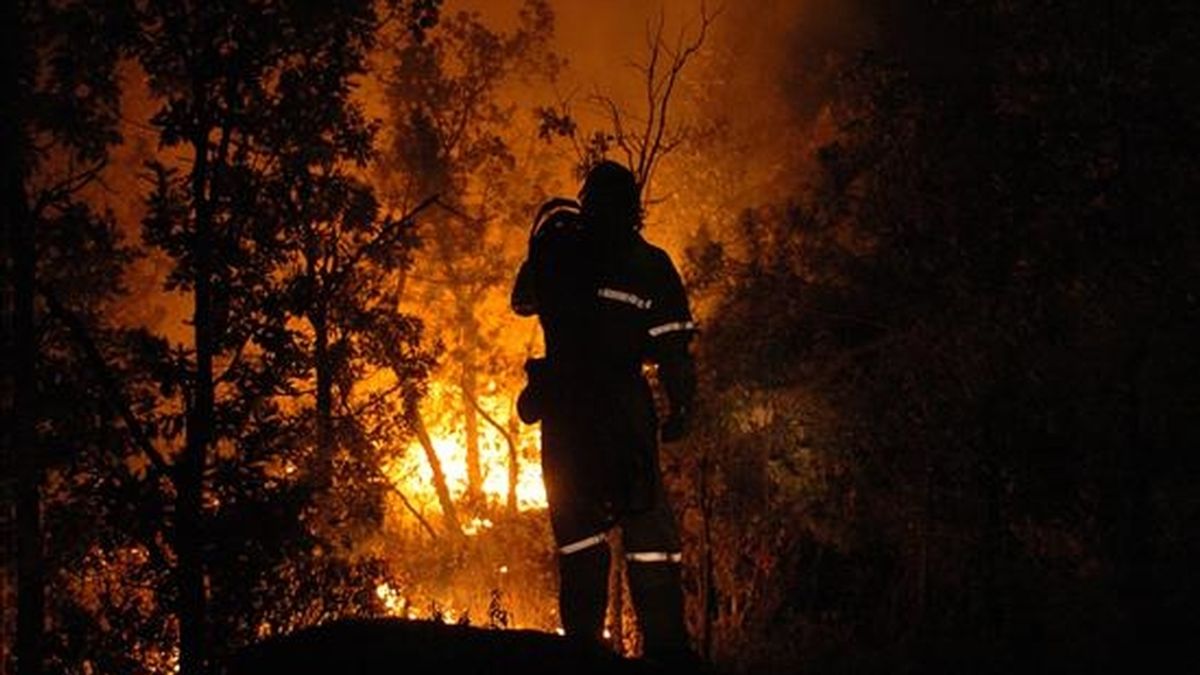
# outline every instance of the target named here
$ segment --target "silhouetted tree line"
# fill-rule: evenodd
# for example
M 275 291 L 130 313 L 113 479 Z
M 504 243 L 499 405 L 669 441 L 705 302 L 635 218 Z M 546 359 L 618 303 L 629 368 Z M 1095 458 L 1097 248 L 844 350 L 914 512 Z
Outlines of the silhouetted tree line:
M 920 1 L 878 7 L 879 44 L 839 68 L 832 105 L 838 133 L 820 152 L 817 173 L 797 177 L 792 202 L 747 208 L 728 237 L 695 240 L 688 263 L 693 291 L 713 304 L 700 341 L 704 403 L 689 441 L 667 450 L 667 473 L 685 529 L 690 620 L 699 649 L 729 670 L 921 671 L 1140 670 L 1175 652 L 1196 620 L 1195 448 L 1200 447 L 1198 163 L 1200 24 L 1189 2 Z M 237 646 L 329 619 L 379 612 L 374 590 L 387 569 L 355 546 L 377 529 L 389 484 L 379 471 L 379 445 L 402 445 L 422 424 L 411 416 L 433 363 L 419 320 L 396 311 L 422 234 L 439 275 L 426 288 L 463 318 L 449 345 L 468 425 L 474 420 L 480 363 L 495 361 L 481 299 L 502 283 L 489 268 L 488 220 L 521 212 L 536 195 L 519 184 L 502 130 L 512 114 L 490 96 L 513 75 L 554 77 L 545 4 L 533 2 L 507 37 L 464 14 L 431 44 L 439 1 L 4 2 L 3 234 L 0 546 L 5 568 L 4 654 L 22 672 L 164 672 L 200 673 Z M 93 206 L 112 150 L 121 140 L 121 80 L 145 76 L 157 107 L 145 195 L 144 249 L 122 238 L 114 216 Z M 387 98 L 400 141 L 383 149 L 395 171 L 414 181 L 401 203 L 444 190 L 473 197 L 418 227 L 412 211 L 394 213 L 366 178 L 378 132 L 350 94 L 383 30 L 401 27 Z M 181 342 L 112 320 L 124 299 L 122 270 L 145 255 L 163 261 L 169 291 L 189 309 L 188 337 Z M 363 397 L 354 384 L 387 370 L 396 384 Z M 521 195 L 470 192 L 479 179 Z M 480 66 L 463 74 L 445 67 L 456 59 Z
M 373 453 L 386 426 L 371 423 L 398 400 L 418 397 L 430 359 L 420 346 L 420 322 L 396 311 L 394 280 L 413 248 L 412 218 L 385 214 L 360 176 L 371 154 L 374 127 L 351 97 L 351 79 L 361 74 L 381 24 L 396 21 L 417 35 L 434 24 L 438 3 L 186 2 L 80 2 L 7 2 L 4 128 L 5 287 L 4 500 L 5 551 L 18 553 L 15 665 L 20 673 L 55 672 L 206 672 L 220 655 L 255 638 L 342 615 L 376 611 L 373 588 L 383 572 L 379 560 L 350 554 L 355 531 L 381 520 L 383 483 Z M 84 194 L 98 186 L 112 147 L 120 141 L 120 80 L 131 75 L 144 77 L 158 107 L 152 121 L 159 148 L 149 164 L 142 252 L 122 241 L 111 213 L 97 213 Z M 189 337 L 181 344 L 113 320 L 124 264 L 135 255 L 160 255 L 169 268 L 165 288 L 190 308 Z M 392 368 L 400 384 L 380 396 L 358 400 L 352 388 L 370 366 Z
M 1182 651 L 1197 616 L 1195 494 L 1200 401 L 1200 229 L 1197 225 L 1198 16 L 1190 3 L 915 2 L 882 9 L 880 47 L 857 56 L 840 71 L 835 100 L 836 138 L 821 150 L 817 178 L 796 185 L 793 202 L 746 210 L 733 245 L 700 240 L 692 247 L 693 286 L 721 298 L 702 338 L 709 417 L 695 446 L 680 453 L 696 559 L 693 621 L 704 644 L 722 660 L 766 666 L 803 663 L 818 671 L 1012 672 L 1142 670 Z

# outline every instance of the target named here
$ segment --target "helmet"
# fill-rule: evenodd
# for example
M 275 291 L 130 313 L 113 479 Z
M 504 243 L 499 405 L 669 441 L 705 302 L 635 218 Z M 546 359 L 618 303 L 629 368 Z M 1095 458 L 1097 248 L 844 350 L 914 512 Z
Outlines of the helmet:
M 640 187 L 633 172 L 619 163 L 605 159 L 592 167 L 587 174 L 579 194 L 579 200 L 584 214 L 601 230 L 607 230 L 606 234 L 617 234 L 639 230 L 642 225 L 642 213 L 640 199 Z

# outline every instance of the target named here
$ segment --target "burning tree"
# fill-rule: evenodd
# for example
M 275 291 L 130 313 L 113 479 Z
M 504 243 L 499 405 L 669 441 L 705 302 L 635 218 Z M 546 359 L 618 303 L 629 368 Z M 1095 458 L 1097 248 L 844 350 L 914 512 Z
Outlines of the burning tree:
M 509 451 L 508 507 L 516 509 L 521 435 L 511 409 L 511 396 L 505 396 L 518 371 L 522 342 L 505 335 L 512 325 L 503 319 L 507 287 L 519 257 L 524 223 L 541 193 L 514 152 L 514 111 L 503 99 L 502 87 L 552 80 L 560 64 L 547 47 L 553 33 L 553 15 L 546 1 L 531 0 L 522 6 L 515 31 L 505 34 L 488 28 L 477 15 L 462 13 L 444 19 L 428 40 L 400 42 L 390 55 L 394 62 L 384 79 L 393 137 L 384 155 L 380 173 L 393 199 L 402 202 L 413 195 L 439 195 L 439 205 L 418 230 L 423 249 L 406 281 L 408 300 L 418 306 L 442 308 L 425 314 L 431 329 L 445 348 L 440 409 L 432 412 L 458 419 L 442 423 L 462 430 L 465 453 L 465 502 L 473 511 L 486 508 L 481 442 L 485 427 L 505 442 Z M 446 480 L 428 434 L 422 442 L 439 484 Z M 446 486 L 438 485 L 442 511 L 454 510 Z M 423 428 L 433 427 L 423 419 L 431 411 L 412 410 L 413 421 Z M 508 410 L 496 411 L 491 401 L 497 400 Z
M 438 196 L 415 230 L 421 244 L 411 270 L 403 276 L 403 306 L 421 315 L 442 358 L 424 401 L 403 411 L 419 441 L 395 455 L 385 471 L 405 489 L 421 492 L 397 522 L 397 535 L 390 544 L 404 587 L 381 589 L 400 613 L 461 617 L 467 611 L 475 622 L 491 614 L 511 615 L 516 625 L 553 627 L 549 539 L 541 509 L 545 505 L 533 430 L 520 427 L 514 409 L 523 358 L 529 355 L 535 333 L 516 328 L 507 307 L 508 290 L 524 248 L 527 219 L 544 195 L 552 169 L 525 135 L 515 93 L 552 82 L 562 62 L 550 51 L 555 19 L 547 1 L 531 0 L 521 5 L 514 28 L 506 32 L 489 27 L 480 15 L 464 12 L 445 17 L 423 42 L 400 38 L 382 60 L 381 88 L 389 119 L 377 176 L 385 202 L 402 209 L 432 195 Z M 421 522 L 427 507 L 440 511 L 448 537 L 428 526 L 408 537 L 409 515 Z

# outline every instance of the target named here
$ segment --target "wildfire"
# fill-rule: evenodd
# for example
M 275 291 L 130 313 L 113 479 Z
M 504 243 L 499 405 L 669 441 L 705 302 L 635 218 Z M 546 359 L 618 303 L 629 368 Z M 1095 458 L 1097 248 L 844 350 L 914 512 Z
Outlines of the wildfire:
M 387 614 L 394 616 L 405 616 L 409 618 L 416 618 L 408 616 L 409 609 L 407 599 L 387 582 L 382 582 L 377 585 L 375 590 L 377 598 L 382 602 Z
M 468 523 L 464 524 L 463 529 L 463 533 L 468 536 L 473 536 L 484 530 L 489 529 L 493 526 L 493 522 L 489 519 L 485 518 L 475 517 Z
M 466 432 L 459 416 L 454 414 L 454 399 L 441 385 L 434 383 L 427 403 L 430 440 L 441 467 L 449 493 L 457 502 L 468 491 L 468 473 Z M 412 503 L 425 510 L 439 508 L 433 469 L 419 440 L 414 438 L 404 450 L 385 464 L 384 471 Z M 508 438 L 493 426 L 483 422 L 478 429 L 479 460 L 482 479 L 480 488 L 487 500 L 500 505 L 507 504 L 510 486 L 510 463 L 513 459 Z M 540 446 L 536 429 L 521 426 L 511 437 L 516 446 L 517 472 L 515 484 L 517 508 L 521 511 L 546 509 L 547 503 L 539 458 Z M 474 534 L 491 526 L 491 522 L 480 518 L 463 523 L 465 533 Z M 501 397 L 494 395 L 482 397 L 480 406 L 489 410 L 503 408 Z

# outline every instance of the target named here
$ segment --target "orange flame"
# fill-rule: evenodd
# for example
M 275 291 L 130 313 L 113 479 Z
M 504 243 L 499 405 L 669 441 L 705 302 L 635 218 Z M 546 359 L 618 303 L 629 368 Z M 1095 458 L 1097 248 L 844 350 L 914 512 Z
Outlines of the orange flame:
M 468 482 L 465 431 L 458 416 L 443 414 L 454 409 L 452 393 L 442 384 L 436 382 L 431 385 L 426 407 L 431 412 L 429 432 L 433 447 L 441 465 L 451 497 L 457 501 L 467 492 Z M 438 509 L 433 471 L 419 442 L 414 438 L 403 451 L 384 465 L 383 470 L 414 504 L 423 509 Z M 513 439 L 517 446 L 518 470 L 516 484 L 516 504 L 520 511 L 546 509 L 547 503 L 540 463 L 540 442 L 535 428 L 522 426 Z M 479 445 L 482 479 L 481 490 L 489 501 L 502 505 L 508 501 L 511 454 L 507 439 L 491 425 L 483 424 L 479 427 Z M 481 396 L 480 406 L 489 411 L 505 409 L 507 401 L 497 394 Z M 477 518 L 464 524 L 464 531 L 468 536 L 491 526 L 491 522 Z M 504 419 L 504 415 L 492 415 L 497 419 Z

